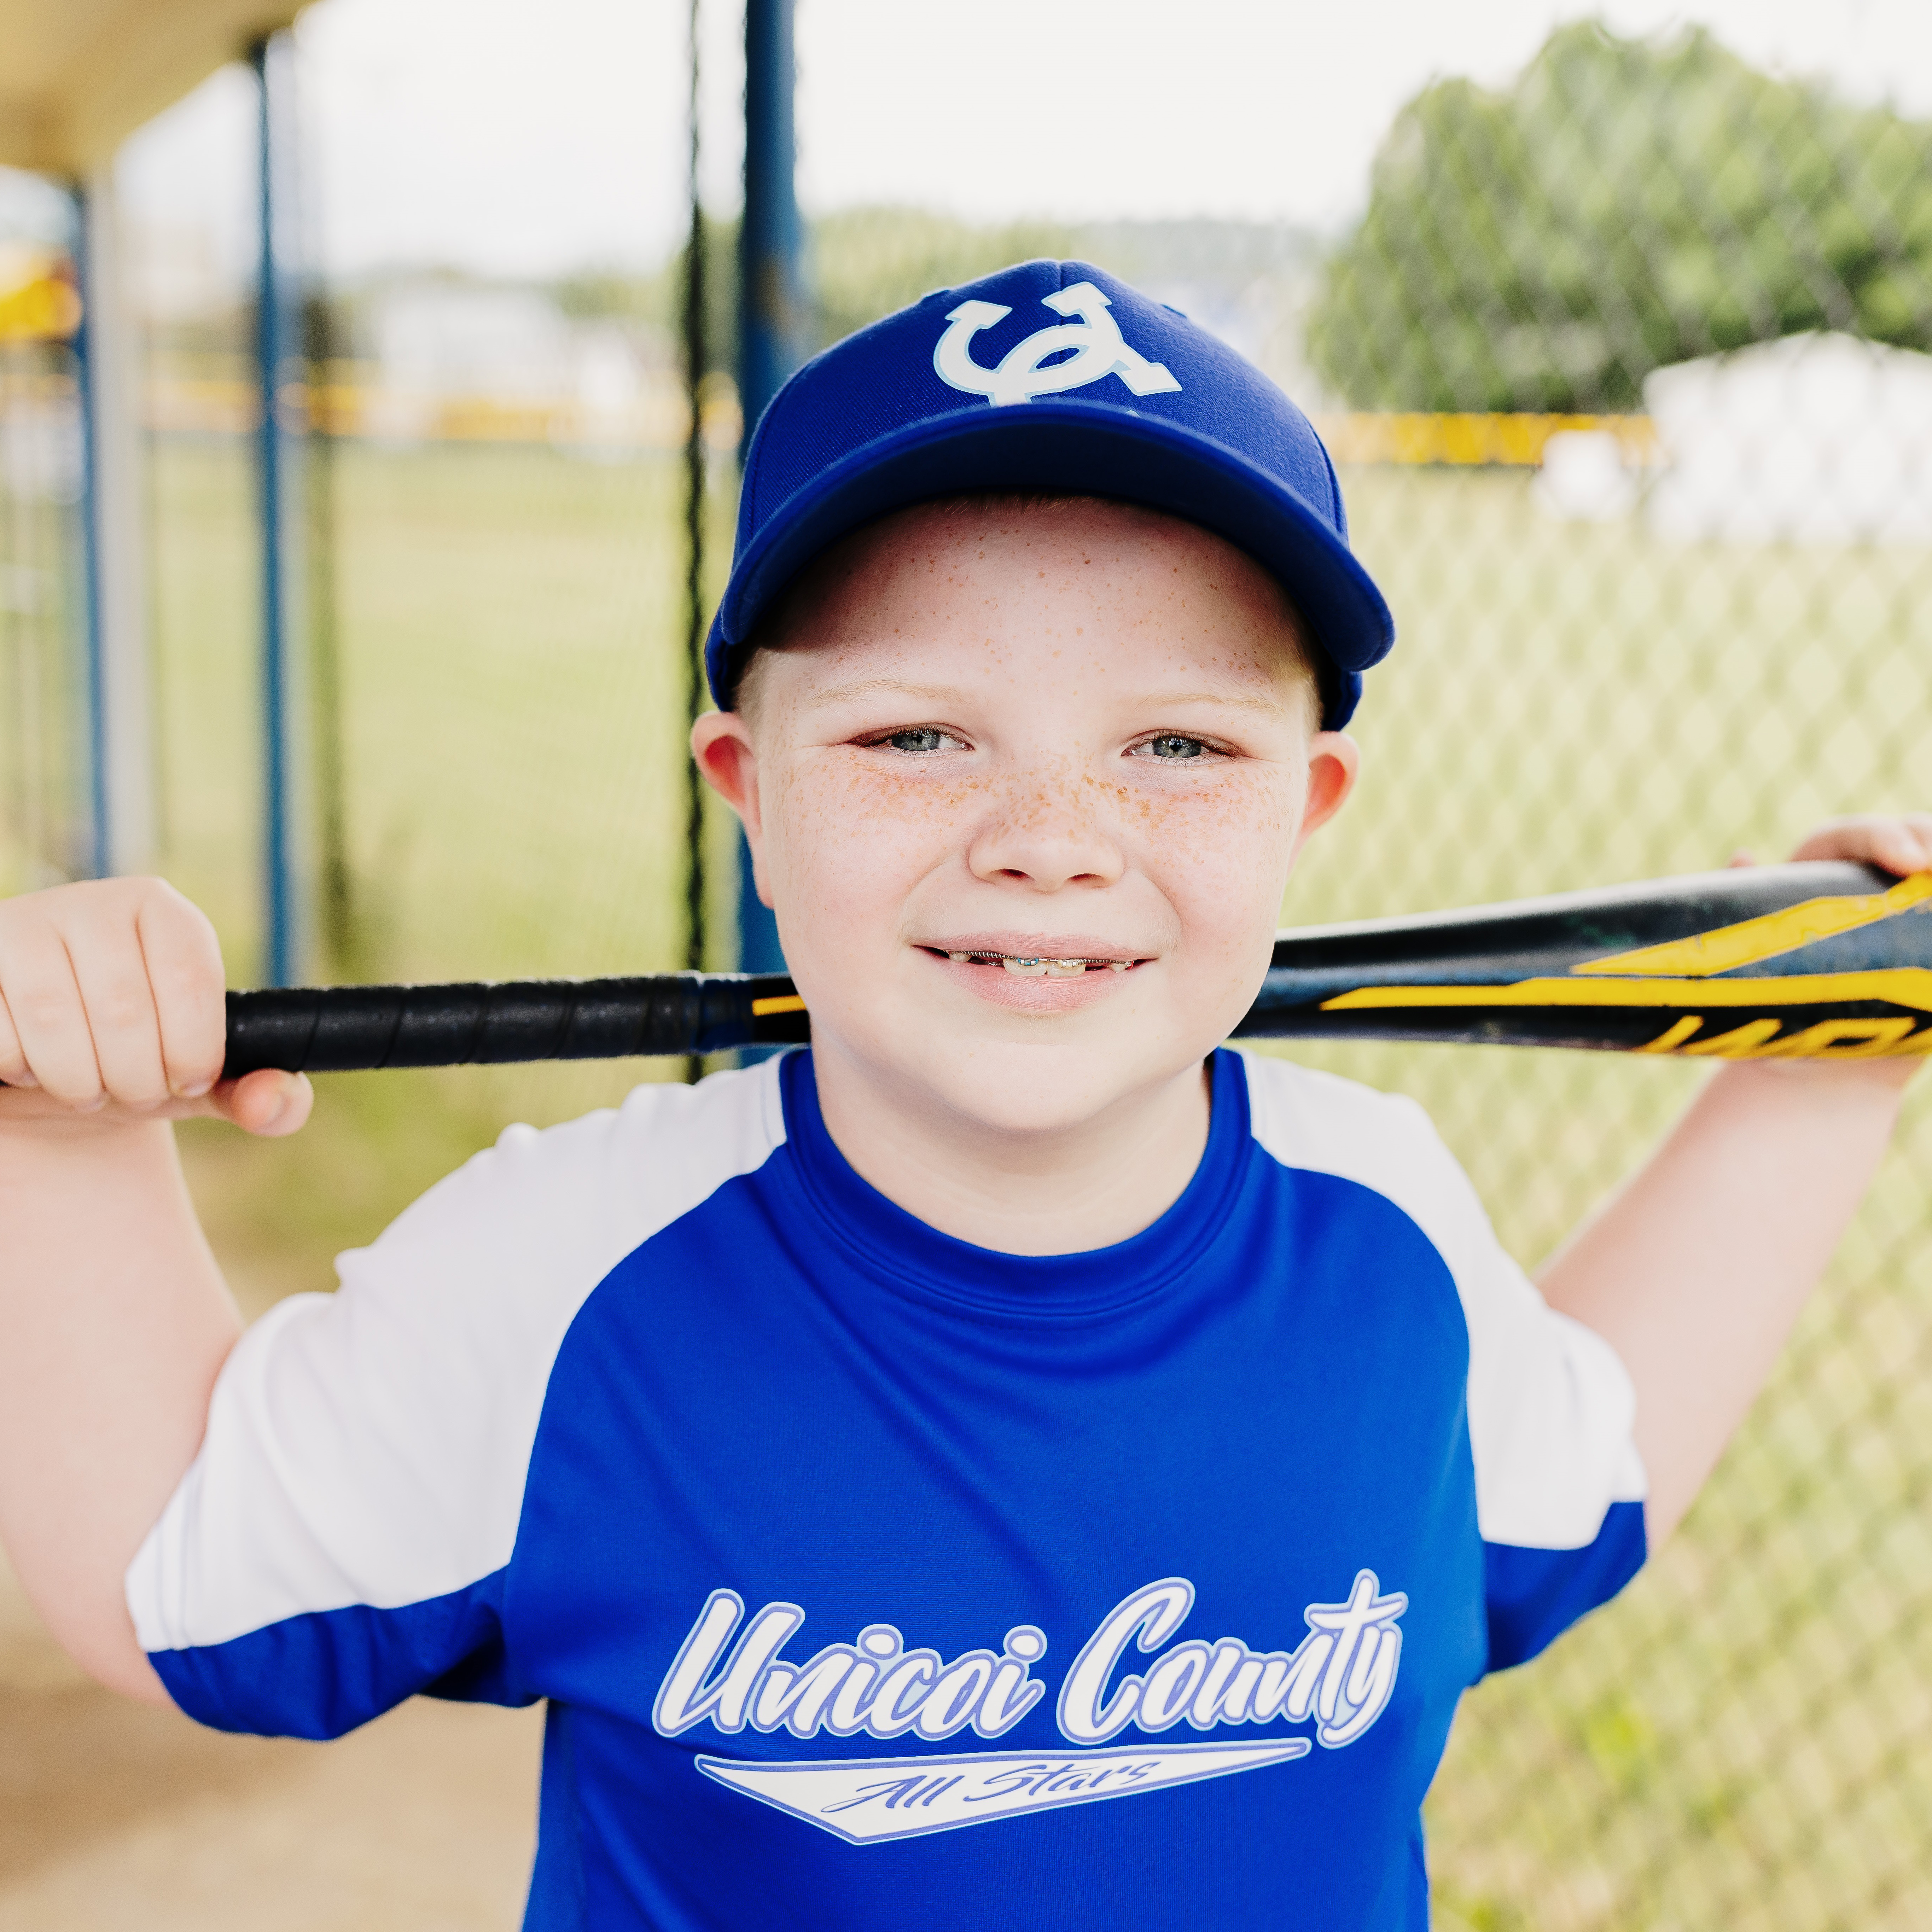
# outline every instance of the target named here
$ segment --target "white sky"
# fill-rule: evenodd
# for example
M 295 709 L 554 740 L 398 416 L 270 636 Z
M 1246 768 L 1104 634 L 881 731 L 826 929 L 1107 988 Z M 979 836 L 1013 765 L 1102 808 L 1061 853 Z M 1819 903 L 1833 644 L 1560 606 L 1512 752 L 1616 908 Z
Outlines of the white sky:
M 1932 116 L 1932 4 L 1919 0 L 1094 0 L 1056 7 L 1030 0 L 798 0 L 800 188 L 811 211 L 881 200 L 915 202 L 978 218 L 1228 215 L 1336 226 L 1360 207 L 1373 151 L 1396 108 L 1434 76 L 1453 72 L 1506 82 L 1559 21 L 1598 13 L 1621 32 L 1654 32 L 1688 19 L 1708 23 L 1742 54 L 1778 71 L 1827 76 L 1846 93 Z M 656 262 L 673 245 L 683 221 L 686 7 L 678 0 L 317 0 L 298 27 L 310 210 L 328 266 L 350 273 L 382 264 L 437 262 L 514 274 Z M 246 74 L 230 69 L 136 137 L 128 153 L 127 191 L 148 224 L 202 235 L 214 255 L 238 267 L 248 254 L 253 108 Z M 704 0 L 707 198 L 722 212 L 736 203 L 742 0 Z

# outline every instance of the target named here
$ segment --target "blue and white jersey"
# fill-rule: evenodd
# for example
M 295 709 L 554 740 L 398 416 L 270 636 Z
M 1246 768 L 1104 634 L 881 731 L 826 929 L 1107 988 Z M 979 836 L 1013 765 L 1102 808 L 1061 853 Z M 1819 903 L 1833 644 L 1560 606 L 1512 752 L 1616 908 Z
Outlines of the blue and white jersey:
M 1104 1251 L 1036 1258 L 986 1252 L 933 1232 L 868 1187 L 836 1151 L 820 1118 L 808 1053 L 686 1087 L 643 1086 L 621 1106 L 542 1133 L 516 1126 L 341 1264 L 341 1292 L 288 1300 L 248 1331 L 220 1378 L 203 1448 L 130 1569 L 128 1594 L 141 1642 L 183 1709 L 225 1729 L 328 1737 L 416 1694 L 550 1706 L 529 1928 L 663 1932 L 1304 1924 L 1426 1931 L 1420 1806 L 1464 1687 L 1531 1655 L 1633 1575 L 1645 1550 L 1629 1378 L 1604 1340 L 1547 1307 L 1498 1244 L 1468 1183 L 1416 1106 L 1276 1060 L 1215 1058 L 1209 1144 L 1182 1198 L 1145 1232 Z

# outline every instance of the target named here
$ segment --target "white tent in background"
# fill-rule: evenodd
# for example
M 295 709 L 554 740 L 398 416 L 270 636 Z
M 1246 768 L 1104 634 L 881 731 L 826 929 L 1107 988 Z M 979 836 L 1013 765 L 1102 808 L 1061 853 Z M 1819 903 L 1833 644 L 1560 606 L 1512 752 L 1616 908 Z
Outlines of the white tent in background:
M 1564 522 L 1613 522 L 1629 514 L 1640 494 L 1640 472 L 1634 468 L 1618 437 L 1606 430 L 1560 430 L 1546 439 L 1532 488 L 1534 499 L 1546 514 Z
M 1814 332 L 1654 370 L 1643 389 L 1667 464 L 1649 492 L 1646 513 L 1654 533 L 1684 541 L 1932 543 L 1932 356 L 1892 349 L 1842 334 Z

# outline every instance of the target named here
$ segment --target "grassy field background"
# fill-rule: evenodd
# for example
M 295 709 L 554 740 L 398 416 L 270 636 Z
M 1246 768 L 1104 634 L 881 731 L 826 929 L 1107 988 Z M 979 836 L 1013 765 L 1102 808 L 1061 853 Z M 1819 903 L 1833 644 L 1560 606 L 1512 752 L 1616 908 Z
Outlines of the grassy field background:
M 1922 1745 L 1932 1711 L 1932 1117 L 1921 1091 L 1885 1172 L 1770 1390 L 1682 1533 L 1624 1597 L 1531 1666 L 1488 1682 L 1468 1700 L 1430 1808 L 1440 1924 L 1480 1928 L 1893 1928 L 1932 1923 L 1932 1761 Z M 1932 566 L 1924 551 L 1682 546 L 1652 538 L 1640 518 L 1587 526 L 1548 521 L 1520 476 L 1378 471 L 1350 479 L 1358 545 L 1388 591 L 1404 636 L 1364 711 L 1364 791 L 1324 850 L 1318 842 L 1288 910 L 1296 920 L 1465 902 L 1708 867 L 1742 848 L 1778 858 L 1820 818 L 1850 810 L 1922 806 L 1932 796 Z M 1703 1076 L 1691 1068 L 1578 1054 L 1364 1047 L 1304 1056 L 1421 1098 L 1472 1174 L 1509 1246 L 1532 1266 L 1616 1183 Z
M 419 979 L 650 970 L 683 964 L 684 695 L 678 652 L 682 560 L 679 472 L 670 460 L 596 464 L 539 450 L 446 447 L 391 453 L 350 445 L 340 453 L 338 575 L 355 939 L 343 977 Z M 209 440 L 160 446 L 156 464 L 157 622 L 167 874 L 216 918 L 233 984 L 259 976 L 259 728 L 256 724 L 250 458 L 245 447 Z M 330 1262 L 514 1118 L 554 1120 L 616 1098 L 641 1075 L 672 1076 L 670 1066 L 634 1064 L 336 1077 L 301 1149 L 239 1145 L 220 1133 L 190 1136 L 198 1181 L 259 1298 L 330 1280 Z M 715 825 L 717 927 L 728 911 L 729 826 Z M 729 547 L 728 499 L 721 500 L 718 542 Z
M 1768 1396 L 1684 1531 L 1625 1597 L 1534 1665 L 1481 1687 L 1468 1701 L 1430 1810 L 1439 1924 L 1483 1932 L 1726 1927 L 1898 1928 L 1932 1922 L 1932 1492 L 1931 1112 L 1922 1094 L 1883 1178 Z M 1293 923 L 1429 908 L 1705 868 L 1744 846 L 1774 858 L 1828 812 L 1932 803 L 1932 560 L 1924 552 L 1682 547 L 1652 538 L 1639 517 L 1600 526 L 1551 522 L 1516 473 L 1368 470 L 1346 478 L 1358 548 L 1390 594 L 1402 638 L 1363 709 L 1366 780 L 1345 819 L 1311 849 L 1286 910 Z M 598 465 L 543 449 L 340 450 L 338 552 L 358 978 L 638 970 L 679 962 L 682 773 L 676 472 L 668 458 Z M 327 1079 L 314 1126 L 296 1143 L 255 1145 L 209 1130 L 185 1136 L 194 1182 L 220 1250 L 252 1306 L 331 1280 L 329 1263 L 512 1118 L 562 1118 L 671 1067 L 475 1070 Z M 256 766 L 247 453 L 212 440 L 158 448 L 154 530 L 167 872 L 216 916 L 237 984 L 255 976 Z M 1702 1076 L 1694 1067 L 1570 1054 L 1363 1046 L 1299 1050 L 1297 1057 L 1420 1096 L 1471 1171 L 1510 1247 L 1534 1265 L 1634 1161 Z

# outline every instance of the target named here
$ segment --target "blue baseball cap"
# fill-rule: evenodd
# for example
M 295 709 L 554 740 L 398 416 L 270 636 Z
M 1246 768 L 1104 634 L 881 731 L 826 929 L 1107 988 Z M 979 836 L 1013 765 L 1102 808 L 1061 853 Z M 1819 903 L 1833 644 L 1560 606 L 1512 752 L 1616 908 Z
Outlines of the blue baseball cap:
M 731 578 L 706 641 L 706 668 L 714 698 L 728 706 L 762 616 L 814 556 L 868 521 L 922 501 L 977 490 L 1065 492 L 1132 502 L 1184 518 L 1231 541 L 1276 575 L 1304 616 L 1328 663 L 1322 681 L 1324 723 L 1338 728 L 1357 707 L 1364 670 L 1387 655 L 1394 637 L 1386 602 L 1348 547 L 1345 508 L 1332 462 L 1308 419 L 1273 382 L 1206 330 L 1092 265 L 1042 260 L 1014 266 L 962 287 L 938 292 L 838 343 L 800 368 L 778 392 L 757 426 L 746 460 Z

